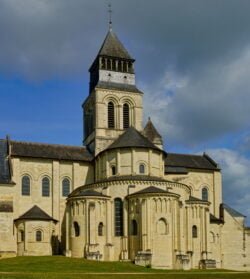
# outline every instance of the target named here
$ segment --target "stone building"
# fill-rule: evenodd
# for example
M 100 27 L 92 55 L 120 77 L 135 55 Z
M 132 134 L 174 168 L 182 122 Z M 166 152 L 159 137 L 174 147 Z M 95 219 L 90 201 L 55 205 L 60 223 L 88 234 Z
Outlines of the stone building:
M 219 166 L 207 154 L 199 155 L 189 155 L 169 153 L 163 149 L 163 140 L 150 119 L 143 128 L 143 93 L 136 87 L 134 67 L 135 61 L 121 43 L 113 31 L 109 30 L 100 50 L 89 70 L 90 74 L 89 95 L 82 105 L 84 116 L 84 146 L 70 146 L 14 141 L 8 138 L 0 140 L 0 256 L 64 254 L 69 257 L 82 257 L 94 260 L 107 261 L 130 260 L 140 265 L 171 269 L 209 268 L 250 269 L 250 230 L 243 225 L 246 217 L 223 203 L 221 173 Z

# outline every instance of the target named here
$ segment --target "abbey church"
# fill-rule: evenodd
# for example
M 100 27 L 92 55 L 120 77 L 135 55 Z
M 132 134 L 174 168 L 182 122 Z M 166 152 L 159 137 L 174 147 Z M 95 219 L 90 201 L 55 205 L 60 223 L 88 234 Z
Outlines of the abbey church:
M 50 255 L 63 254 L 68 257 L 75 257 L 101 261 L 131 261 L 138 265 L 167 269 L 220 268 L 239 270 L 250 270 L 250 229 L 244 226 L 245 216 L 223 203 L 221 171 L 219 166 L 208 154 L 198 155 L 173 154 L 163 149 L 163 139 L 150 119 L 143 127 L 143 93 L 136 85 L 134 66 L 135 62 L 111 28 L 89 70 L 90 74 L 89 95 L 82 105 L 84 122 L 83 146 L 69 146 L 17 141 L 8 138 L 0 140 L 0 257 L 35 255 Z

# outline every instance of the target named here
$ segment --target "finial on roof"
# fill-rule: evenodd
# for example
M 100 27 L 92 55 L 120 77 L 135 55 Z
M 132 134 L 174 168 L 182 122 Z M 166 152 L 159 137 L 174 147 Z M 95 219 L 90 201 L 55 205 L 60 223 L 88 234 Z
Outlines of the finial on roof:
M 109 10 L 108 8 L 109 16 L 109 29 L 111 32 L 112 28 L 112 14 L 113 10 L 112 12 L 112 7 L 111 3 L 108 4 Z

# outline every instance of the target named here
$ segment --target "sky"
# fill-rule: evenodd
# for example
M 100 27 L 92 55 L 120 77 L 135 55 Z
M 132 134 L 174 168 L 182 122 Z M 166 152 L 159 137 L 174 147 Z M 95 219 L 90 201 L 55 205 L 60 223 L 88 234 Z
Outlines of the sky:
M 5 138 L 7 134 L 14 140 L 41 142 L 74 145 L 82 145 L 83 134 L 81 105 L 88 93 L 89 67 L 95 58 L 108 30 L 108 2 L 112 3 L 112 18 L 114 31 L 130 53 L 136 60 L 135 66 L 137 85 L 144 93 L 144 122 L 149 115 L 163 137 L 166 152 L 201 154 L 206 151 L 222 168 L 224 202 L 250 218 L 250 63 L 250 0 L 156 0 L 152 1 L 138 0 L 70 0 L 0 0 L 0 138 Z

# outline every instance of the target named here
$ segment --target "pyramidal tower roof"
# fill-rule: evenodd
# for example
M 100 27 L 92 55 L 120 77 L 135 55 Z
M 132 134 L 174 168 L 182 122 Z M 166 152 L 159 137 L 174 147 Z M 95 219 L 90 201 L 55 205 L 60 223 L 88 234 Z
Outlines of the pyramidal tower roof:
M 156 146 L 149 140 L 133 127 L 132 126 L 129 128 L 109 146 L 106 150 L 118 148 L 131 147 L 135 147 L 148 148 L 160 150 L 157 146 Z
M 109 30 L 100 49 L 98 53 L 98 56 L 104 56 L 113 57 L 130 60 L 134 60 L 130 55 L 121 42 L 116 35 L 112 30 L 113 29 L 109 29 Z
M 162 138 L 158 131 L 157 131 L 150 118 L 149 118 L 147 123 L 143 131 L 143 135 L 149 139 L 150 141 L 154 142 L 155 139 L 162 139 Z

